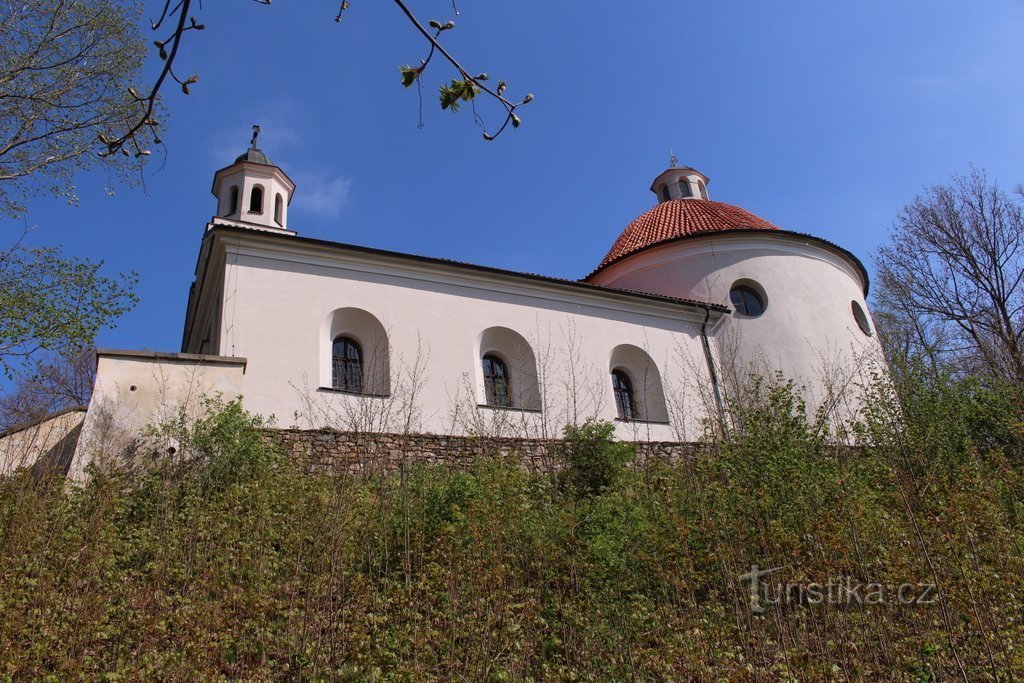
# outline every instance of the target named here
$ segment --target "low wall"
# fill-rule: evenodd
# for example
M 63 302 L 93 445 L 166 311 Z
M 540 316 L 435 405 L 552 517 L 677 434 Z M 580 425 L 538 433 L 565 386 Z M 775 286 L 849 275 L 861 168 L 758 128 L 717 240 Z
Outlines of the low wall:
M 63 476 L 68 470 L 81 430 L 86 414 L 84 408 L 71 408 L 54 414 L 30 424 L 0 433 L 0 476 L 8 475 L 21 468 L 32 468 L 38 475 L 47 472 Z
M 551 454 L 552 441 L 540 439 L 451 436 L 416 434 L 411 435 L 285 429 L 266 431 L 268 442 L 281 446 L 287 454 L 309 471 L 363 475 L 398 470 L 402 464 L 429 463 L 464 468 L 477 459 L 488 457 L 515 458 L 528 472 L 548 473 L 559 468 Z M 637 462 L 653 459 L 681 460 L 707 450 L 707 445 L 698 443 L 660 442 L 636 442 Z
M 241 395 L 247 362 L 245 358 L 175 353 L 97 349 L 96 379 L 81 436 L 68 472 L 71 481 L 84 481 L 88 464 L 104 465 L 115 463 L 151 447 L 145 435 L 149 426 L 173 422 L 182 413 L 193 418 L 205 410 L 204 398 L 214 396 L 229 400 Z

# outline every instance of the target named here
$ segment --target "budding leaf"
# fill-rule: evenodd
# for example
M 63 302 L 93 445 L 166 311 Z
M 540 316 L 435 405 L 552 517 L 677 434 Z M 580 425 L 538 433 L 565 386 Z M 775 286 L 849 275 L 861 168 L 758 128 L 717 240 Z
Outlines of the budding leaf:
M 440 85 L 440 98 L 442 109 L 446 109 L 451 108 L 452 111 L 457 111 L 459 106 L 459 100 L 466 101 L 473 100 L 480 91 L 480 89 L 471 79 L 461 80 L 453 79 L 449 86 Z
M 442 110 L 450 108 L 453 112 L 458 111 L 459 105 L 459 93 L 453 89 L 442 85 L 440 88 L 440 102 Z
M 401 73 L 402 83 L 407 88 L 415 83 L 422 69 L 412 67 L 408 65 L 398 67 Z

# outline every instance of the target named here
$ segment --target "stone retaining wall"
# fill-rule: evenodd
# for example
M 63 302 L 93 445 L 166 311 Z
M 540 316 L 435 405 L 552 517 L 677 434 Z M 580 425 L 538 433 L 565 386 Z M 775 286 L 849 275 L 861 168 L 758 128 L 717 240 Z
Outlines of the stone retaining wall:
M 441 464 L 464 468 L 477 459 L 485 457 L 515 458 L 528 472 L 547 473 L 560 468 L 551 454 L 552 441 L 542 439 L 450 436 L 422 434 L 411 435 L 286 429 L 267 431 L 268 441 L 283 447 L 288 454 L 310 471 L 356 474 L 397 471 L 404 462 L 408 464 L 422 463 Z M 707 450 L 707 445 L 698 443 L 660 442 L 637 442 L 637 462 L 653 459 L 681 460 Z

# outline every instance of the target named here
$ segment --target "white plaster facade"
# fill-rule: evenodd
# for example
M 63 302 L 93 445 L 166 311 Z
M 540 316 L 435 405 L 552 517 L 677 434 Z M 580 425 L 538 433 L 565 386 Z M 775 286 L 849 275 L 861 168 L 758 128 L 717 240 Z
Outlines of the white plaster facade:
M 375 425 L 392 431 L 406 428 L 393 403 L 406 401 L 414 367 L 420 405 L 410 429 L 435 433 L 464 433 L 470 429 L 517 429 L 529 436 L 556 435 L 567 421 L 593 416 L 613 420 L 617 415 L 609 379 L 613 361 L 643 377 L 653 374 L 632 355 L 615 354 L 625 344 L 649 356 L 657 368 L 671 367 L 674 380 L 701 385 L 708 381 L 700 334 L 706 312 L 713 326 L 725 318 L 726 308 L 396 254 L 299 238 L 288 238 L 214 223 L 208 229 L 202 266 L 196 277 L 220 296 L 206 307 L 221 311 L 215 332 L 200 335 L 196 330 L 212 328 L 198 312 L 183 341 L 185 351 L 245 357 L 248 363 L 242 392 L 249 410 L 275 417 L 280 425 L 361 427 L 355 419 L 392 421 Z M 365 392 L 357 397 L 331 388 L 331 342 L 342 334 L 357 339 L 364 351 Z M 500 356 L 510 370 L 513 411 L 487 408 L 481 359 L 490 353 Z M 681 436 L 659 408 L 656 419 L 643 420 L 643 431 L 659 441 Z M 641 421 L 620 422 L 620 435 L 632 438 Z M 566 381 L 577 386 L 568 397 Z
M 59 412 L 37 422 L 0 433 L 0 476 L 9 475 L 20 469 L 33 469 L 40 473 L 43 468 L 63 472 L 72 456 L 86 413 L 85 408 L 74 408 Z
M 740 284 L 756 289 L 764 302 L 764 312 L 754 318 L 734 311 L 715 331 L 718 349 L 723 362 L 742 364 L 770 374 L 777 371 L 806 389 L 812 406 L 825 399 L 825 380 L 844 382 L 855 375 L 862 380 L 871 366 L 879 367 L 881 354 L 868 317 L 869 335 L 859 327 L 853 311 L 854 303 L 866 312 L 866 277 L 856 261 L 842 251 L 819 240 L 794 233 L 740 230 L 734 232 L 700 234 L 658 245 L 611 264 L 592 278 L 593 282 L 609 286 L 711 301 L 730 301 L 730 290 Z
M 206 226 L 192 287 L 180 355 L 101 352 L 96 387 L 76 459 L 79 471 L 99 442 L 100 413 L 122 412 L 132 430 L 166 416 L 166 411 L 201 392 L 243 397 L 245 408 L 287 426 L 353 430 L 556 437 L 565 424 L 593 417 L 615 421 L 620 439 L 694 441 L 716 413 L 723 364 L 761 363 L 761 369 L 795 378 L 821 399 L 825 394 L 823 372 L 861 368 L 865 358 L 880 359 L 867 313 L 859 326 L 850 306 L 866 311 L 867 274 L 855 256 L 821 239 L 780 230 L 744 211 L 706 199 L 708 178 L 694 169 L 673 167 L 658 176 L 651 188 L 673 216 L 698 216 L 697 228 L 660 222 L 655 237 L 638 237 L 627 230 L 600 268 L 582 281 L 569 281 L 301 237 L 288 228 L 286 209 L 295 185 L 255 147 L 215 176 L 218 213 Z M 358 391 L 352 391 L 334 356 L 339 339 L 359 347 Z M 757 292 L 764 310 L 752 317 L 732 310 L 730 292 L 741 285 Z M 485 378 L 485 358 L 501 361 L 508 384 L 499 398 L 494 377 Z M 255 185 L 262 186 L 264 206 L 280 195 L 276 210 L 246 214 Z M 613 389 L 613 372 L 628 381 L 629 409 Z
M 92 394 L 73 459 L 68 470 L 68 477 L 75 481 L 85 479 L 87 465 L 119 461 L 126 455 L 136 455 L 140 451 L 175 448 L 175 444 L 154 438 L 150 431 L 153 426 L 168 423 L 183 415 L 196 418 L 204 408 L 204 399 L 218 397 L 226 401 L 241 397 L 246 365 L 245 358 L 222 358 L 216 356 L 98 349 L 97 354 L 97 372 Z

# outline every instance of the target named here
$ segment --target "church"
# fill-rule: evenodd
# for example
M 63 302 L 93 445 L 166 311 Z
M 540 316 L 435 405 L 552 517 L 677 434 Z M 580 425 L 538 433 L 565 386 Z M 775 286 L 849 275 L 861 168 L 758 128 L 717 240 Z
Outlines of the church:
M 881 356 L 866 303 L 869 276 L 856 255 L 824 239 L 784 229 L 741 208 L 710 199 L 707 175 L 675 161 L 651 182 L 655 205 L 632 221 L 588 275 L 570 280 L 473 264 L 303 237 L 287 220 L 296 185 L 257 145 L 255 135 L 251 147 L 213 176 L 216 211 L 203 230 L 179 353 L 99 349 L 96 382 L 88 410 L 81 413 L 70 476 L 81 476 L 86 463 L 129 447 L 148 426 L 200 408 L 202 397 L 241 398 L 245 408 L 283 427 L 371 432 L 555 438 L 564 426 L 592 418 L 613 421 L 619 438 L 640 441 L 695 441 L 721 414 L 737 369 L 746 368 L 795 380 L 815 407 Z

